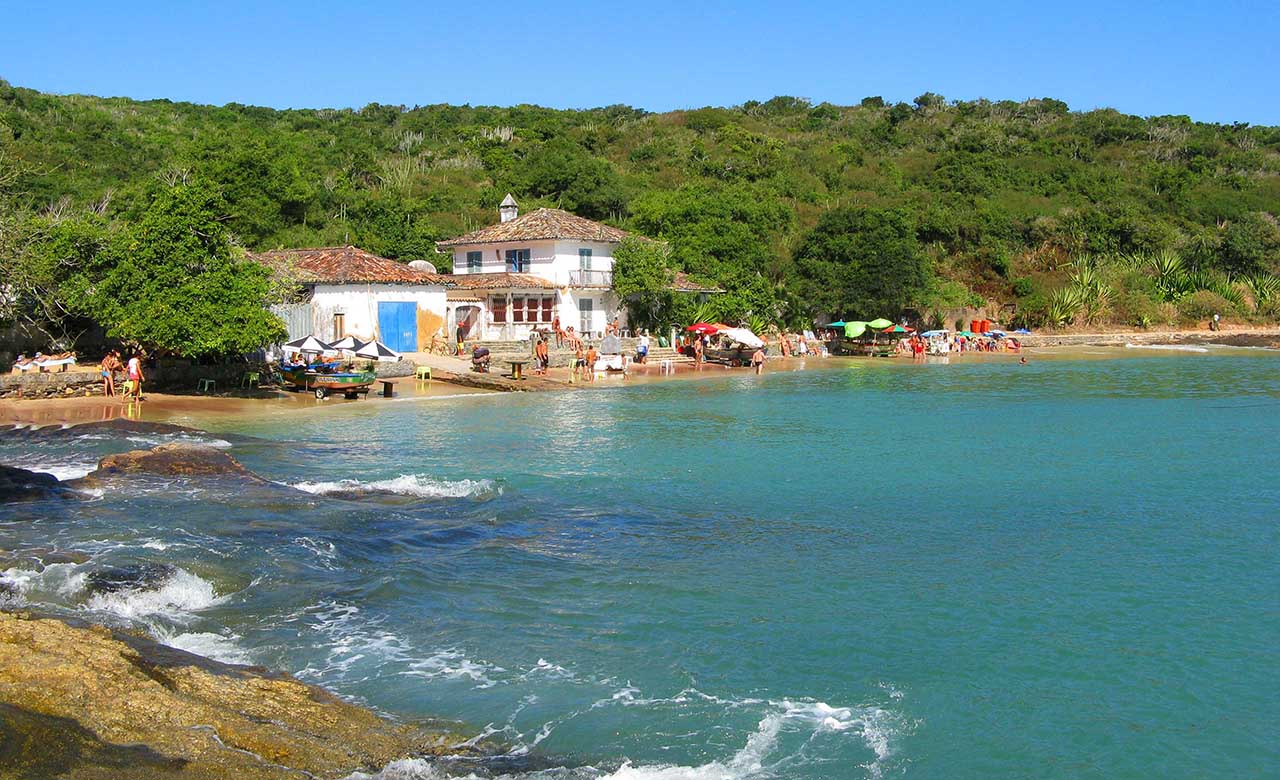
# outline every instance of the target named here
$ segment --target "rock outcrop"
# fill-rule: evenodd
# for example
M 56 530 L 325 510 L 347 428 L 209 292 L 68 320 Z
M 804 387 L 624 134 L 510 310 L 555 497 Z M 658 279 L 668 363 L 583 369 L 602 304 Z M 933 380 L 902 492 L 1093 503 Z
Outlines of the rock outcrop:
M 96 470 L 84 479 L 90 481 L 121 474 L 148 474 L 164 476 L 203 476 L 232 475 L 255 481 L 262 481 L 223 450 L 213 447 L 185 444 L 164 444 L 149 450 L 135 450 L 107 456 L 101 459 Z
M 4 502 L 42 498 L 52 495 L 59 490 L 59 480 L 52 475 L 0 464 L 0 502 Z
M 254 667 L 224 665 L 129 634 L 16 612 L 0 614 L 0 777 L 142 780 L 155 778 L 272 780 L 310 777 L 339 779 L 356 770 L 373 771 L 396 759 L 444 752 L 451 738 L 413 726 L 398 725 L 293 678 Z

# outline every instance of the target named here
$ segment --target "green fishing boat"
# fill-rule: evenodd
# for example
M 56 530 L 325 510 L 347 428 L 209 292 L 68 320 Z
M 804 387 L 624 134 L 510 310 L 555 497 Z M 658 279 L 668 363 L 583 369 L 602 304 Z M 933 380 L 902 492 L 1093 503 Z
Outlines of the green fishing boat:
M 282 365 L 278 367 L 285 382 L 299 390 L 313 392 L 317 399 L 325 399 L 332 393 L 340 393 L 347 399 L 357 398 L 360 393 L 365 393 L 377 378 L 374 371 L 351 372 L 337 371 L 337 364 L 305 365 Z

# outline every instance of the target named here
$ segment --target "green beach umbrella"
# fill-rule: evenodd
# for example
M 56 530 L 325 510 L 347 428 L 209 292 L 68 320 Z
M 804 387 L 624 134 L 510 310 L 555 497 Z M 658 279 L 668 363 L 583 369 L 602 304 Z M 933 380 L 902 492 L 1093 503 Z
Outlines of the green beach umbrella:
M 868 323 L 859 321 L 845 323 L 845 336 L 849 338 L 855 338 L 862 335 L 866 330 Z
M 868 327 L 879 330 L 889 327 L 895 323 L 883 318 L 878 318 L 865 323 Z

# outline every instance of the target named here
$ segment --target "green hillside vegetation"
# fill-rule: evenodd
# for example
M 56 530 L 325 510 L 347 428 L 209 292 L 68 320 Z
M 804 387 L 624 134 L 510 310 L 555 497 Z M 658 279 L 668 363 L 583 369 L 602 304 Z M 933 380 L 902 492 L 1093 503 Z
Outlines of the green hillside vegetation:
M 637 316 L 655 324 L 691 315 L 688 300 L 655 292 L 654 279 L 679 269 L 726 290 L 701 315 L 794 326 L 829 316 L 863 318 L 915 312 L 923 322 L 963 306 L 1014 304 L 1012 321 L 1034 327 L 1103 324 L 1150 326 L 1202 319 L 1214 311 L 1239 320 L 1274 320 L 1280 313 L 1280 128 L 1197 123 L 1185 116 L 1137 117 L 1106 109 L 1075 113 L 1058 100 L 950 102 L 929 92 L 907 105 L 869 97 L 856 106 L 814 105 L 798 97 L 658 114 L 621 106 L 582 110 L 511 107 L 369 105 L 359 110 L 290 110 L 44 94 L 0 83 L 0 192 L 6 199 L 7 257 L 43 253 L 56 278 L 80 261 L 54 256 L 68 246 L 40 238 L 51 231 L 134 231 L 175 188 L 199 190 L 201 203 L 217 204 L 230 243 L 249 249 L 354 244 L 384 256 L 448 264 L 433 242 L 494 222 L 498 201 L 512 191 L 524 208 L 559 207 L 665 241 L 667 246 L 636 247 L 618 269 L 619 285 L 637 291 Z

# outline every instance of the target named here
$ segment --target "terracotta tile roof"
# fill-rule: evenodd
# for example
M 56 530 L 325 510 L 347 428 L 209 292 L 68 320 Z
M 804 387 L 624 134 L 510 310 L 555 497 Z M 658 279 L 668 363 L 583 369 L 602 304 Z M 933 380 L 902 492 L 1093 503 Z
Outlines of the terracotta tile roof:
M 686 292 L 724 293 L 723 289 L 711 286 L 700 284 L 691 280 L 686 272 L 678 271 L 675 275 L 673 282 L 668 288 L 675 291 Z
M 448 286 L 455 277 L 418 271 L 401 262 L 380 257 L 352 246 L 319 248 L 274 250 L 250 255 L 251 258 L 281 273 L 288 273 L 303 283 L 320 283 L 333 284 L 356 283 L 433 284 Z
M 479 290 L 504 289 L 556 289 L 557 285 L 550 280 L 532 274 L 516 273 L 471 273 L 465 274 L 450 275 L 446 277 L 456 289 Z
M 559 209 L 542 208 L 506 222 L 501 222 L 445 241 L 437 242 L 437 247 L 444 248 L 470 244 L 497 243 L 555 239 L 570 239 L 616 243 L 627 237 L 628 233 L 620 229 L 584 218 Z

